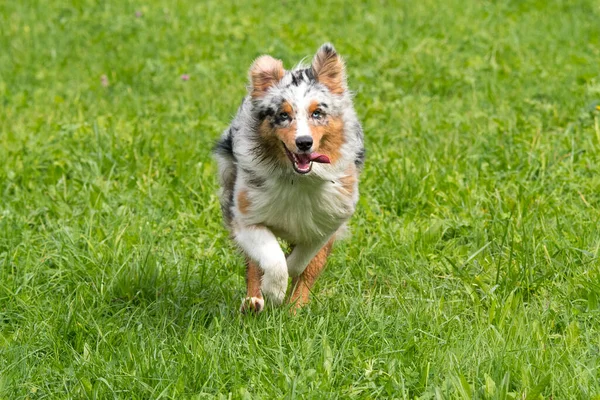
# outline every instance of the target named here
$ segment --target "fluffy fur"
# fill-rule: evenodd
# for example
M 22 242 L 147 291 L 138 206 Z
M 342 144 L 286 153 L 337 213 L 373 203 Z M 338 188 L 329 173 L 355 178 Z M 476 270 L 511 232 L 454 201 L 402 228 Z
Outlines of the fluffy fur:
M 230 126 L 225 131 L 215 147 L 222 189 L 221 206 L 225 222 L 234 240 L 246 256 L 248 294 L 242 305 L 242 311 L 261 311 L 264 307 L 263 294 L 276 305 L 284 300 L 290 275 L 295 289 L 289 299 L 297 305 L 307 303 L 310 288 L 324 265 L 335 237 L 354 212 L 358 198 L 358 177 L 364 161 L 363 133 L 352 103 L 352 95 L 347 89 L 344 63 L 331 44 L 324 44 L 315 55 L 310 66 L 299 66 L 289 71 L 284 70 L 282 62 L 269 56 L 261 56 L 250 67 L 248 92 Z M 276 239 L 286 240 L 292 249 L 287 258 Z

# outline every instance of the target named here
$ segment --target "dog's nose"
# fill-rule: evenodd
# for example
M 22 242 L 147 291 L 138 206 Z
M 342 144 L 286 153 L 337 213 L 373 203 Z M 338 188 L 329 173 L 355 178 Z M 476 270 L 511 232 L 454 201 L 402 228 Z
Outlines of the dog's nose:
M 313 144 L 313 140 L 311 136 L 301 136 L 297 138 L 295 142 L 298 149 L 298 150 L 302 151 L 306 151 L 310 149 L 311 148 Z

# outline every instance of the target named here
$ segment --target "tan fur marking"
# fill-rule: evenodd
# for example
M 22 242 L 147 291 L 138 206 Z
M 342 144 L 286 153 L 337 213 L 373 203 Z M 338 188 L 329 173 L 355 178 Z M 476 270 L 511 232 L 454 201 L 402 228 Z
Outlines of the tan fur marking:
M 316 143 L 320 143 L 318 150 L 319 152 L 329 156 L 331 163 L 335 163 L 341 156 L 340 149 L 344 142 L 343 129 L 343 122 L 341 118 L 329 116 L 326 125 L 318 125 L 310 127 L 313 139 Z
M 296 124 L 292 123 L 289 127 L 281 128 L 275 130 L 276 135 L 285 145 L 290 151 L 297 151 L 295 140 L 296 130 Z
M 272 127 L 269 121 L 264 120 L 259 127 L 260 141 L 263 154 L 276 162 L 286 163 L 289 162 L 281 143 L 282 140 L 288 148 L 293 150 L 295 145 L 295 133 L 292 127 L 277 129 Z
M 333 52 L 328 53 L 319 51 L 315 56 L 313 60 L 312 67 L 316 77 L 317 81 L 323 84 L 334 94 L 341 94 L 345 91 L 344 63 L 337 53 Z
M 283 77 L 285 73 L 282 61 L 267 55 L 263 55 L 254 61 L 250 69 L 250 78 L 252 87 L 251 96 L 255 98 L 263 96 L 268 90 L 271 87 L 280 81 Z
M 263 297 L 260 289 L 261 285 L 261 280 L 263 273 L 259 266 L 254 262 L 247 258 L 246 263 L 247 266 L 246 271 L 247 296 L 242 304 L 241 313 L 252 312 L 257 313 L 262 311 L 261 306 L 258 302 L 253 302 L 251 298 L 262 299 Z
M 342 183 L 342 187 L 349 195 L 353 194 L 357 178 L 356 175 L 355 167 L 354 165 L 350 165 L 348 169 L 345 171 L 346 175 L 340 179 L 341 185 Z
M 263 273 L 259 266 L 253 261 L 249 259 L 246 260 L 247 266 L 246 272 L 247 294 L 248 297 L 253 297 L 262 298 L 262 294 L 260 290 L 261 280 Z
M 283 141 L 288 150 L 292 151 L 297 150 L 295 145 L 296 125 L 294 121 L 295 113 L 293 108 L 291 104 L 284 100 L 281 107 L 282 112 L 286 112 L 292 119 L 292 123 L 288 127 L 278 128 L 275 129 L 275 133 L 278 138 Z
M 271 125 L 270 121 L 264 120 L 259 127 L 259 131 L 264 149 L 268 152 L 268 154 L 285 161 L 287 158 L 280 142 L 283 142 L 289 151 L 296 151 L 295 137 L 296 133 L 296 124 L 294 120 L 289 126 L 285 127 L 276 128 Z M 282 103 L 282 111 L 287 113 L 293 117 L 294 113 L 292 106 L 287 102 Z
M 241 190 L 238 195 L 237 199 L 238 203 L 238 208 L 242 214 L 247 214 L 249 210 L 251 203 L 248 197 L 248 193 L 247 190 Z
M 293 292 L 289 299 L 289 303 L 293 304 L 296 309 L 308 303 L 310 291 L 316 280 L 320 274 L 324 267 L 333 245 L 334 237 L 332 237 L 328 242 L 317 254 L 310 262 L 302 274 L 298 277 L 293 279 L 292 282 Z
M 319 102 L 315 100 L 313 100 L 310 104 L 308 108 L 308 115 L 310 116 L 313 112 L 319 108 Z
M 289 102 L 285 101 L 284 101 L 281 106 L 282 111 L 285 112 L 293 118 L 294 116 L 294 111 L 292 106 Z

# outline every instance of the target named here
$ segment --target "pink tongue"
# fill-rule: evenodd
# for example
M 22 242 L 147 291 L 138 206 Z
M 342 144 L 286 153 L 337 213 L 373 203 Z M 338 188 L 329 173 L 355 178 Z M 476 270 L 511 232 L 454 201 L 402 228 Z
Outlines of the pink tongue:
M 311 159 L 310 160 L 310 155 L 306 154 L 296 154 L 296 157 L 298 168 L 303 170 L 309 168 L 310 163 Z
M 296 154 L 296 159 L 298 168 L 302 170 L 310 168 L 310 162 L 313 161 L 319 163 L 330 163 L 329 158 L 325 155 L 321 154 L 314 152 L 310 154 Z
M 314 152 L 310 154 L 310 161 L 313 161 L 319 163 L 330 163 L 328 156 Z

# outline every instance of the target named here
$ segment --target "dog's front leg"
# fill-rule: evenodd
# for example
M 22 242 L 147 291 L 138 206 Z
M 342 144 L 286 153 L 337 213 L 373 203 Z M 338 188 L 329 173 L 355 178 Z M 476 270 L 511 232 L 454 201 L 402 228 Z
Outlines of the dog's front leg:
M 311 243 L 300 243 L 295 245 L 292 252 L 287 258 L 287 267 L 289 275 L 293 278 L 300 276 L 304 271 L 310 262 L 328 241 L 333 241 L 333 237 L 326 237 Z
M 288 272 L 285 256 L 276 238 L 270 230 L 263 226 L 259 225 L 252 225 L 254 226 L 241 227 L 235 230 L 235 240 L 249 258 L 256 263 L 262 272 L 262 276 L 260 284 L 260 288 L 263 294 L 276 304 L 281 304 L 284 298 L 287 287 L 288 279 Z M 249 281 L 249 285 L 253 284 Z

